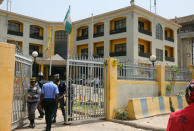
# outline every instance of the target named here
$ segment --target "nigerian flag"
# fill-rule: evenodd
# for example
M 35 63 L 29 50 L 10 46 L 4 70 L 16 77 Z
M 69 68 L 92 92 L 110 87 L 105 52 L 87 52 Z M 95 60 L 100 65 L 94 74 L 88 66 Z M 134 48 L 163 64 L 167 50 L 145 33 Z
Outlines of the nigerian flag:
M 67 12 L 64 20 L 65 29 L 66 33 L 67 31 L 69 35 L 72 31 L 72 24 L 70 14 L 70 5 L 69 8 Z

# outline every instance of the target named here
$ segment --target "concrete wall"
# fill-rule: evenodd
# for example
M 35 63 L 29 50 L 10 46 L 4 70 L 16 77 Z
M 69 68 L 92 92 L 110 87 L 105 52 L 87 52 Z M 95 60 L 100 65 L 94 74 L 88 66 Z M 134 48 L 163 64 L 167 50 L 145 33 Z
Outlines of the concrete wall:
M 125 107 L 127 107 L 128 103 L 128 100 L 131 98 L 135 98 L 150 97 L 154 97 L 158 96 L 158 86 L 157 82 L 147 81 L 131 81 L 119 80 L 118 83 L 118 89 L 117 87 L 118 97 L 117 102 L 118 108 Z
M 0 91 L 1 89 L 0 96 L 0 131 L 10 131 L 11 129 L 12 107 L 13 97 L 14 73 L 15 65 L 15 45 L 6 44 L 4 43 L 0 43 Z

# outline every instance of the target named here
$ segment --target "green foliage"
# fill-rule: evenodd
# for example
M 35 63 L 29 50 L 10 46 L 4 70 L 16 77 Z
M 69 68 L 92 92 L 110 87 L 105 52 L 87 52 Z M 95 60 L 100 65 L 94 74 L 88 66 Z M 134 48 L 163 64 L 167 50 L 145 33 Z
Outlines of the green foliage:
M 177 96 L 185 96 L 185 90 L 181 90 L 178 94 L 175 95 Z
M 166 85 L 166 90 L 169 92 L 173 91 L 172 90 L 172 85 L 168 85 L 170 84 Z
M 127 120 L 127 110 L 117 109 L 115 113 L 116 113 L 116 119 L 123 120 Z
M 171 66 L 171 67 L 175 73 L 178 73 L 178 67 L 176 66 Z
M 104 61 L 104 62 L 105 67 L 106 66 L 108 65 L 107 60 Z
M 122 64 L 118 62 L 118 65 L 120 69 L 123 69 L 123 64 Z

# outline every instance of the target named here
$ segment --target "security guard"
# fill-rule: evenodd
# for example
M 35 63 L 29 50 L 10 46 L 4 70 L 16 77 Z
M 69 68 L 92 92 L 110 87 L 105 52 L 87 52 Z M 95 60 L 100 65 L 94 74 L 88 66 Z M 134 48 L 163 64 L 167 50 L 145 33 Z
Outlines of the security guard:
M 41 92 L 40 100 L 40 104 L 43 105 L 45 112 L 46 127 L 46 131 L 50 131 L 51 129 L 52 119 L 55 108 L 55 106 L 58 100 L 58 95 L 59 93 L 57 85 L 53 83 L 52 78 L 53 77 L 49 76 L 49 81 L 47 83 L 43 84 L 43 86 Z
M 37 83 L 36 78 L 34 77 L 32 77 L 30 81 L 30 88 L 28 90 L 27 98 L 28 114 L 28 118 L 30 122 L 30 123 L 29 127 L 32 128 L 36 127 L 35 126 L 34 120 L 35 118 L 35 111 L 37 107 L 38 103 L 40 99 L 40 94 L 41 90 Z
M 60 80 L 60 75 L 59 74 L 55 74 L 54 77 L 55 84 L 58 86 L 59 93 L 58 98 L 58 102 L 56 103 L 55 110 L 53 117 L 53 121 L 51 122 L 55 123 L 56 121 L 57 111 L 59 103 L 60 105 L 60 109 L 61 107 L 62 114 L 64 118 L 64 123 L 65 121 L 65 111 L 64 106 L 65 104 L 64 99 L 64 95 L 66 92 L 66 86 L 64 82 Z

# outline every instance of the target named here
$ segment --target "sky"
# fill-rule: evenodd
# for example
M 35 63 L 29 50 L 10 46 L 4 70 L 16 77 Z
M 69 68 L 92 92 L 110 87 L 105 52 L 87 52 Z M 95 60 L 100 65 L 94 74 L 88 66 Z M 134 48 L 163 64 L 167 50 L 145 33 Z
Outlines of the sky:
M 92 12 L 94 16 L 100 14 L 111 11 L 121 8 L 126 7 L 130 5 L 130 0 L 11 0 L 11 11 L 20 14 L 27 16 L 38 18 L 44 20 L 51 21 L 55 21 L 62 22 L 68 9 L 69 5 L 71 5 L 71 15 L 72 21 L 75 21 L 83 19 L 91 16 Z M 166 18 L 173 18 L 176 16 L 178 17 L 190 15 L 194 14 L 194 0 L 156 0 L 157 2 L 157 14 Z M 148 10 L 150 10 L 150 0 L 135 0 L 135 4 Z M 0 5 L 0 9 L 6 10 L 7 8 L 7 0 L 3 0 L 5 1 Z M 151 0 L 152 6 L 152 13 L 154 10 L 154 0 Z

